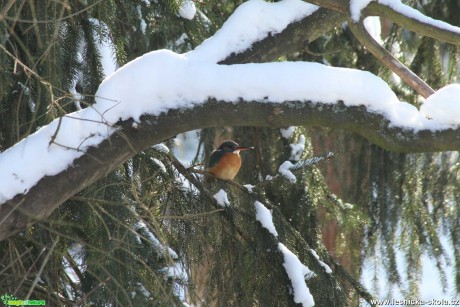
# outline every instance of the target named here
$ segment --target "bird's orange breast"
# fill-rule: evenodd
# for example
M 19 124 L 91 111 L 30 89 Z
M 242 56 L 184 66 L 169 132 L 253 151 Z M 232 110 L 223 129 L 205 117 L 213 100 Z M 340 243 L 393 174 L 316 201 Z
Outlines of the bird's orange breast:
M 216 164 L 206 170 L 218 178 L 223 179 L 233 179 L 238 172 L 241 166 L 241 158 L 239 154 L 231 153 L 225 153 L 219 160 Z

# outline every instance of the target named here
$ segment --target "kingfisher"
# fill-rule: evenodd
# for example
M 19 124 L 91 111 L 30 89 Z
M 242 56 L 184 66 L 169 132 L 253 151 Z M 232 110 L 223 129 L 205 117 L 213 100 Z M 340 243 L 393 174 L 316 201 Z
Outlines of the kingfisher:
M 241 158 L 238 152 L 253 149 L 253 147 L 241 147 L 234 141 L 229 140 L 223 142 L 211 155 L 207 168 L 207 171 L 216 177 L 221 179 L 230 180 L 234 178 L 237 174 L 241 166 Z

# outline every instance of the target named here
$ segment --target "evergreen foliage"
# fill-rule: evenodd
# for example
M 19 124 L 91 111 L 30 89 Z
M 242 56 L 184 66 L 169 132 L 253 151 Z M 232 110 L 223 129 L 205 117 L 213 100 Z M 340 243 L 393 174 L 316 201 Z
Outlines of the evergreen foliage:
M 76 305 L 81 306 L 180 306 L 186 302 L 206 306 L 293 306 L 289 279 L 282 265 L 284 260 L 276 245 L 281 242 L 317 275 L 306 280 L 318 306 L 354 306 L 371 295 L 358 284 L 364 261 L 383 263 L 387 276 L 381 277 L 376 271 L 374 293 L 378 293 L 378 279 L 383 277 L 392 286 L 399 286 L 408 297 L 418 297 L 423 255 L 430 257 L 437 265 L 443 286 L 447 287 L 446 265 L 453 264 L 456 275 L 453 296 L 460 294 L 460 218 L 459 155 L 455 153 L 405 155 L 387 152 L 359 137 L 344 132 L 296 127 L 294 135 L 286 140 L 277 129 L 246 127 L 217 127 L 200 130 L 193 167 L 187 168 L 174 157 L 180 149 L 173 139 L 140 153 L 102 180 L 84 190 L 61 206 L 49 217 L 10 239 L 0 242 L 0 294 L 8 293 L 22 299 L 45 299 L 50 306 Z M 198 12 L 192 21 L 177 15 L 183 1 L 119 1 L 47 1 L 40 5 L 33 1 L 14 1 L 5 18 L 0 17 L 0 152 L 57 117 L 93 103 L 93 96 L 104 75 L 99 47 L 100 41 L 109 38 L 115 47 L 115 56 L 119 66 L 149 51 L 164 48 L 182 52 L 192 49 L 215 32 L 242 1 L 216 1 L 195 2 Z M 453 81 L 458 74 L 458 49 L 427 38 L 420 39 L 390 24 L 391 30 L 383 41 L 388 50 L 401 50 L 396 55 L 435 89 Z M 308 45 L 309 50 L 285 57 L 290 60 L 309 60 L 368 70 L 383 77 L 401 97 L 417 105 L 416 97 L 384 68 L 343 27 Z M 237 181 L 256 185 L 252 193 L 226 182 L 208 178 L 194 171 L 207 160 L 219 141 L 229 138 L 247 146 L 255 146 L 255 151 L 242 153 L 244 166 Z M 426 14 L 460 26 L 456 0 L 424 1 L 418 8 Z M 256 199 L 271 209 L 279 235 L 276 239 L 255 218 L 254 203 Z M 295 183 L 279 175 L 278 168 L 285 160 L 294 163 Z M 227 191 L 231 207 L 220 207 L 212 196 L 221 189 Z M 300 156 L 294 156 L 290 145 L 303 138 L 305 148 Z M 334 158 L 312 162 L 311 157 L 334 151 Z M 333 274 L 327 273 L 312 251 L 333 269 Z M 405 269 L 398 266 L 397 255 L 400 250 L 405 260 Z M 328 237 L 333 239 L 333 246 L 326 243 Z M 447 238 L 453 250 L 444 243 Z
M 359 237 L 363 236 L 365 244 L 353 244 L 353 241 L 359 241 L 356 236 L 357 231 L 346 226 L 347 220 L 337 237 L 349 237 L 346 251 L 341 253 L 352 255 L 355 263 L 365 259 L 374 264 L 383 264 L 386 274 L 383 279 L 390 282 L 389 290 L 395 287 L 402 288 L 402 294 L 408 297 L 420 297 L 419 289 L 422 266 L 422 256 L 426 255 L 434 261 L 440 275 L 440 283 L 446 288 L 446 265 L 455 263 L 454 289 L 446 289 L 451 296 L 457 296 L 459 287 L 458 251 L 458 225 L 455 225 L 457 208 L 457 199 L 454 192 L 457 188 L 456 169 L 458 165 L 458 153 L 448 152 L 436 154 L 402 154 L 387 152 L 363 139 L 345 132 L 314 129 L 314 147 L 336 152 L 336 158 L 332 162 L 336 164 L 332 173 L 342 180 L 341 196 L 348 202 L 360 207 L 360 211 L 365 214 L 366 223 L 359 225 Z M 396 57 L 435 89 L 458 80 L 458 47 L 449 46 L 429 38 L 421 38 L 391 23 L 388 35 L 384 40 L 385 45 Z M 355 67 L 376 73 L 390 84 L 401 99 L 418 105 L 417 97 L 399 80 L 394 78 L 389 70 L 376 62 L 355 40 L 346 28 L 337 30 L 337 37 L 329 40 L 325 43 L 311 44 L 315 54 L 308 53 L 300 56 L 305 59 L 323 60 L 335 66 Z M 415 6 L 426 15 L 441 19 L 459 26 L 458 14 L 452 14 L 453 6 L 459 6 L 453 1 L 432 2 L 428 1 L 421 7 Z M 374 290 L 378 294 L 381 276 L 376 265 L 375 269 Z M 402 251 L 405 261 L 404 267 L 397 263 L 397 251 Z M 344 182 L 346 178 L 353 178 L 353 186 L 348 187 Z M 351 270 L 358 275 L 361 270 Z M 346 157 L 340 153 L 347 153 Z

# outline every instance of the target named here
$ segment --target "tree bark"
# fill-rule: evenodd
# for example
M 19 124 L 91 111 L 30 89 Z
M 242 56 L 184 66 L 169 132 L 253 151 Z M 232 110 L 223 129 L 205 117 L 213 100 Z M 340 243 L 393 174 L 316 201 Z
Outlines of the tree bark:
M 104 177 L 119 165 L 133 156 L 138 152 L 146 148 L 178 133 L 200 128 L 216 125 L 232 125 L 225 121 L 224 111 L 219 112 L 219 104 L 214 103 L 214 111 L 218 114 L 212 118 L 206 115 L 208 111 L 203 107 L 198 108 L 204 113 L 200 115 L 191 109 L 185 113 L 171 112 L 158 118 L 144 117 L 139 129 L 132 129 L 130 121 L 120 123 L 121 131 L 95 148 L 91 148 L 85 155 L 74 161 L 73 166 L 55 176 L 42 178 L 27 194 L 20 194 L 0 206 L 0 241 L 5 239 L 36 221 L 47 217 L 63 202 L 97 180 Z M 344 15 L 321 8 L 312 14 L 288 26 L 284 31 L 267 37 L 257 42 L 249 49 L 238 54 L 230 54 L 221 64 L 226 64 L 270 61 L 275 60 L 281 56 L 300 49 L 326 32 L 341 24 L 345 19 Z M 197 124 L 205 118 L 214 120 L 204 125 Z M 199 121 L 182 116 L 188 114 Z M 244 123 L 250 125 L 250 121 Z
M 17 195 L 0 207 L 0 240 L 4 239 L 35 221 L 49 216 L 55 208 L 67 199 L 97 180 L 105 176 L 119 165 L 141 151 L 179 133 L 201 128 L 216 126 L 247 126 L 284 127 L 292 125 L 305 126 L 326 126 L 334 128 L 340 128 L 358 133 L 385 149 L 402 152 L 420 152 L 454 150 L 460 150 L 460 129 L 436 131 L 421 131 L 417 132 L 389 126 L 389 122 L 382 115 L 367 112 L 364 106 L 348 107 L 341 103 L 327 104 L 308 102 L 287 102 L 279 104 L 240 101 L 236 104 L 220 101 L 210 101 L 204 104 L 188 110 L 174 110 L 159 116 L 142 116 L 139 124 L 133 129 L 131 120 L 119 122 L 120 130 L 109 139 L 103 142 L 97 147 L 90 148 L 86 154 L 74 161 L 73 166 L 54 176 L 43 177 L 28 193 Z
M 460 33 L 452 31 L 451 30 L 418 20 L 395 10 L 391 7 L 380 3 L 376 1 L 371 1 L 361 12 L 361 19 L 370 16 L 378 16 L 383 17 L 392 21 L 403 27 L 420 35 L 430 37 L 443 42 L 449 43 L 453 45 L 460 45 Z M 336 0 L 309 0 L 309 2 L 334 11 L 339 12 L 349 17 L 350 15 L 350 1 Z
M 340 103 L 332 105 L 309 102 L 287 102 L 280 104 L 249 102 L 243 101 L 237 102 L 210 101 L 189 110 L 173 110 L 157 117 L 151 116 L 143 116 L 137 128 L 133 128 L 130 120 L 119 123 L 120 131 L 96 147 L 89 149 L 86 154 L 75 160 L 72 166 L 58 174 L 43 178 L 25 194 L 20 194 L 0 206 L 0 240 L 4 240 L 37 220 L 48 217 L 60 204 L 95 181 L 105 176 L 119 165 L 137 153 L 176 134 L 196 129 L 215 126 L 250 126 L 283 127 L 294 125 L 315 126 L 328 126 L 334 128 L 340 128 L 358 133 L 367 138 L 374 143 L 388 150 L 404 152 L 425 152 L 451 150 L 460 150 L 459 128 L 434 132 L 428 131 L 416 132 L 390 126 L 388 120 L 381 115 L 367 112 L 364 107 L 347 107 Z M 270 61 L 277 59 L 281 56 L 301 49 L 319 36 L 343 22 L 347 18 L 344 14 L 326 10 L 321 8 L 313 14 L 292 24 L 280 33 L 266 37 L 244 52 L 230 55 L 221 64 Z
M 239 54 L 232 54 L 218 64 L 229 64 L 258 63 L 276 61 L 279 57 L 298 52 L 307 47 L 309 43 L 315 40 L 325 33 L 344 23 L 348 17 L 344 14 L 323 8 L 320 8 L 309 16 L 289 25 L 280 33 L 270 35 L 263 39 L 253 44 L 250 48 Z

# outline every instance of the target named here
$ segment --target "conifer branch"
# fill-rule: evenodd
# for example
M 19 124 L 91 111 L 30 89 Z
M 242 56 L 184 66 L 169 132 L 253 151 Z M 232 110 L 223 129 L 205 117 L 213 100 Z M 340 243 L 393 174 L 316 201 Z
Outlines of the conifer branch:
M 55 23 L 57 19 L 43 19 L 39 20 L 33 19 L 28 19 L 18 18 L 17 16 L 11 17 L 6 14 L 7 13 L 3 14 L 3 10 L 0 14 L 0 20 L 5 19 L 10 21 L 17 22 L 32 24 L 38 24 Z M 105 0 L 96 0 L 96 1 L 92 3 L 87 5 L 83 8 L 75 12 L 61 17 L 59 20 L 66 20 L 71 19 L 79 15 L 88 11 L 92 8 L 95 7 Z M 68 3 L 67 5 L 63 5 L 67 10 L 68 8 Z M 13 3 L 17 0 L 11 0 Z
M 187 172 L 197 173 L 214 178 L 236 187 L 243 193 L 255 201 L 258 201 L 271 210 L 273 215 L 277 221 L 281 222 L 283 229 L 288 229 L 288 232 L 294 236 L 298 243 L 296 246 L 300 249 L 308 251 L 312 249 L 302 236 L 296 229 L 292 227 L 290 222 L 286 220 L 285 216 L 280 211 L 277 207 L 272 205 L 256 193 L 249 192 L 245 187 L 233 180 L 224 180 L 217 178 L 208 172 L 194 169 L 185 169 L 178 161 L 174 161 L 174 165 L 179 167 L 181 174 L 190 179 L 190 174 Z M 337 274 L 346 280 L 358 294 L 362 298 L 372 306 L 377 306 L 371 303 L 374 299 L 373 295 L 369 293 L 361 283 L 350 275 L 327 251 L 327 262 L 334 265 Z M 295 166 L 295 170 L 297 170 L 311 166 L 332 157 L 334 153 L 328 152 L 323 155 L 300 161 Z M 314 263 L 321 267 L 318 260 L 314 257 L 309 257 L 309 263 Z M 243 238 L 244 230 L 237 227 Z M 212 197 L 208 197 L 209 200 L 216 201 Z M 274 236 L 270 236 L 270 239 L 275 240 Z M 198 190 L 205 190 L 202 186 Z M 200 183 L 195 181 L 194 185 Z M 310 253 L 305 253 L 306 255 L 310 256 Z M 176 159 L 173 157 L 169 157 L 172 159 Z M 255 216 L 251 217 L 255 220 Z
M 186 169 L 190 171 L 190 172 L 200 174 L 213 179 L 216 180 L 224 182 L 234 186 L 240 189 L 241 190 L 245 189 L 244 187 L 237 182 L 233 180 L 227 179 L 222 179 L 217 177 L 210 173 L 202 170 L 191 168 Z
M 222 209 L 217 209 L 210 211 L 199 213 L 194 214 L 174 215 L 166 215 L 158 216 L 157 219 L 171 219 L 184 220 L 188 220 L 195 219 L 201 217 L 218 213 L 221 213 L 225 211 L 225 209 L 221 208 Z
M 295 171 L 311 167 L 323 161 L 331 159 L 334 155 L 334 153 L 330 152 L 326 152 L 325 154 L 302 160 L 297 161 L 297 162 L 289 169 Z
M 118 122 L 119 132 L 97 146 L 89 148 L 84 155 L 74 161 L 72 166 L 55 175 L 42 177 L 30 190 L 16 196 L 0 206 L 0 241 L 25 228 L 33 220 L 47 217 L 63 202 L 97 180 L 104 177 L 120 164 L 132 157 L 137 153 L 174 135 L 195 129 L 214 126 L 249 126 L 284 127 L 293 125 L 314 126 L 324 126 L 349 130 L 360 134 L 372 142 L 390 151 L 407 152 L 427 152 L 451 150 L 460 150 L 459 128 L 435 131 L 425 130 L 416 131 L 390 125 L 389 120 L 382 115 L 367 111 L 364 106 L 346 106 L 342 103 L 326 104 L 319 102 L 304 102 L 294 101 L 274 104 L 243 101 L 232 103 L 210 99 L 207 103 L 185 110 L 170 110 L 168 114 L 157 116 L 142 115 L 138 128 L 134 129 L 131 120 Z M 283 50 L 287 45 L 297 49 L 343 21 L 345 17 L 339 13 L 332 13 L 326 9 L 319 9 L 315 13 L 288 27 L 282 32 L 275 36 L 263 39 L 238 55 L 229 55 L 223 64 L 254 61 L 260 62 L 273 60 L 289 51 Z M 289 41 L 289 44 L 281 44 L 283 48 L 271 45 L 273 37 L 277 38 L 277 42 Z M 308 29 L 309 35 L 304 35 L 304 29 Z
M 53 176 L 45 176 L 26 193 L 17 195 L 0 206 L 0 241 L 22 229 L 33 220 L 47 217 L 60 204 L 93 182 L 105 176 L 119 165 L 141 151 L 179 133 L 205 127 L 226 125 L 231 126 L 249 126 L 284 127 L 292 125 L 315 126 L 326 126 L 348 130 L 360 134 L 372 142 L 388 150 L 399 152 L 427 152 L 453 150 L 460 150 L 460 128 L 434 131 L 428 130 L 415 131 L 394 126 L 382 115 L 367 111 L 364 106 L 346 106 L 342 103 L 328 104 L 308 102 L 264 103 L 241 101 L 232 104 L 227 102 L 211 100 L 207 103 L 187 110 L 173 110 L 159 116 L 142 116 L 137 128 L 133 128 L 131 120 L 118 122 L 119 131 L 97 146 L 89 148 L 84 155 L 74 161 L 73 166 Z

